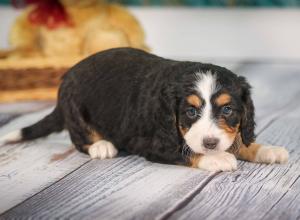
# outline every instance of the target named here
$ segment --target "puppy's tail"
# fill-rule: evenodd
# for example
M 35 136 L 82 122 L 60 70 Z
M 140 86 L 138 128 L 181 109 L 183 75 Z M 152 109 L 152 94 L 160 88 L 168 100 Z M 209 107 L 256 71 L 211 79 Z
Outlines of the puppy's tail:
M 32 140 L 38 138 L 46 136 L 54 132 L 59 132 L 63 130 L 64 128 L 64 118 L 62 113 L 58 107 L 56 107 L 53 111 L 53 112 L 46 116 L 42 119 L 36 123 L 30 126 L 23 128 L 20 130 L 14 131 L 2 137 L 0 137 L 0 143 L 15 143 L 28 140 Z

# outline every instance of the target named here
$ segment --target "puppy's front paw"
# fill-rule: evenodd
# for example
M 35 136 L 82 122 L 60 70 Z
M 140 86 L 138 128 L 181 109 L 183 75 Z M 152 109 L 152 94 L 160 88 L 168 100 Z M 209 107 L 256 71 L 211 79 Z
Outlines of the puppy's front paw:
M 111 158 L 115 157 L 117 155 L 118 151 L 111 142 L 105 140 L 101 140 L 96 142 L 89 147 L 88 152 L 91 157 L 91 158 L 95 159 L 96 158 L 102 159 Z
M 198 168 L 209 171 L 232 171 L 237 169 L 237 161 L 234 155 L 226 152 L 219 152 L 215 153 L 203 155 L 199 161 L 198 166 Z
M 274 163 L 286 163 L 288 160 L 289 154 L 287 150 L 283 147 L 275 146 L 265 146 L 263 145 L 258 149 L 255 160 L 256 162 L 263 163 L 273 164 Z

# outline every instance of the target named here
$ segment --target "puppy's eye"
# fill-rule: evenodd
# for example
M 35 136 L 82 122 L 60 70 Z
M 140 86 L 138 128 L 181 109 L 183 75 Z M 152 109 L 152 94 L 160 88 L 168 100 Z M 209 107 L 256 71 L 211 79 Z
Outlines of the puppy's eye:
M 230 115 L 232 112 L 232 108 L 229 106 L 224 106 L 222 109 L 222 113 L 225 115 Z
M 192 107 L 191 107 L 186 110 L 186 114 L 189 118 L 193 119 L 197 117 L 198 113 L 196 108 Z

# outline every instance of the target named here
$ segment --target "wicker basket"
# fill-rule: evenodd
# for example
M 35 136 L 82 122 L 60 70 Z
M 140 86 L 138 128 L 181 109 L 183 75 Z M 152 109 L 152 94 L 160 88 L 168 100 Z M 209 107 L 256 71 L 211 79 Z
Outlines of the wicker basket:
M 68 58 L 63 60 L 51 59 L 36 58 L 26 59 L 11 59 L 9 60 L 1 58 L 0 61 L 0 102 L 30 101 L 35 100 L 55 100 L 57 96 L 57 92 L 61 79 L 62 75 L 72 66 L 82 58 Z

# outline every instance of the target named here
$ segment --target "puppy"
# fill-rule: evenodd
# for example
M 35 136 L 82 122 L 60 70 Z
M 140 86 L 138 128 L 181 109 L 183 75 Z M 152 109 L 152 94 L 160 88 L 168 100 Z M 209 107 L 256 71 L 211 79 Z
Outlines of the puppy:
M 78 150 L 88 154 L 93 158 L 105 159 L 115 157 L 120 149 L 132 154 L 136 154 L 144 157 L 151 161 L 172 164 L 181 164 L 210 171 L 231 171 L 237 169 L 237 163 L 236 158 L 253 162 L 266 163 L 285 163 L 288 158 L 288 153 L 283 147 L 266 146 L 255 143 L 255 135 L 254 108 L 250 92 L 250 86 L 244 77 L 236 75 L 227 69 L 214 65 L 195 62 L 183 62 L 166 59 L 133 48 L 117 48 L 95 54 L 82 61 L 69 70 L 64 76 L 59 91 L 57 104 L 53 112 L 38 122 L 30 126 L 4 136 L 2 142 L 14 142 L 31 140 L 67 129 L 73 143 Z

